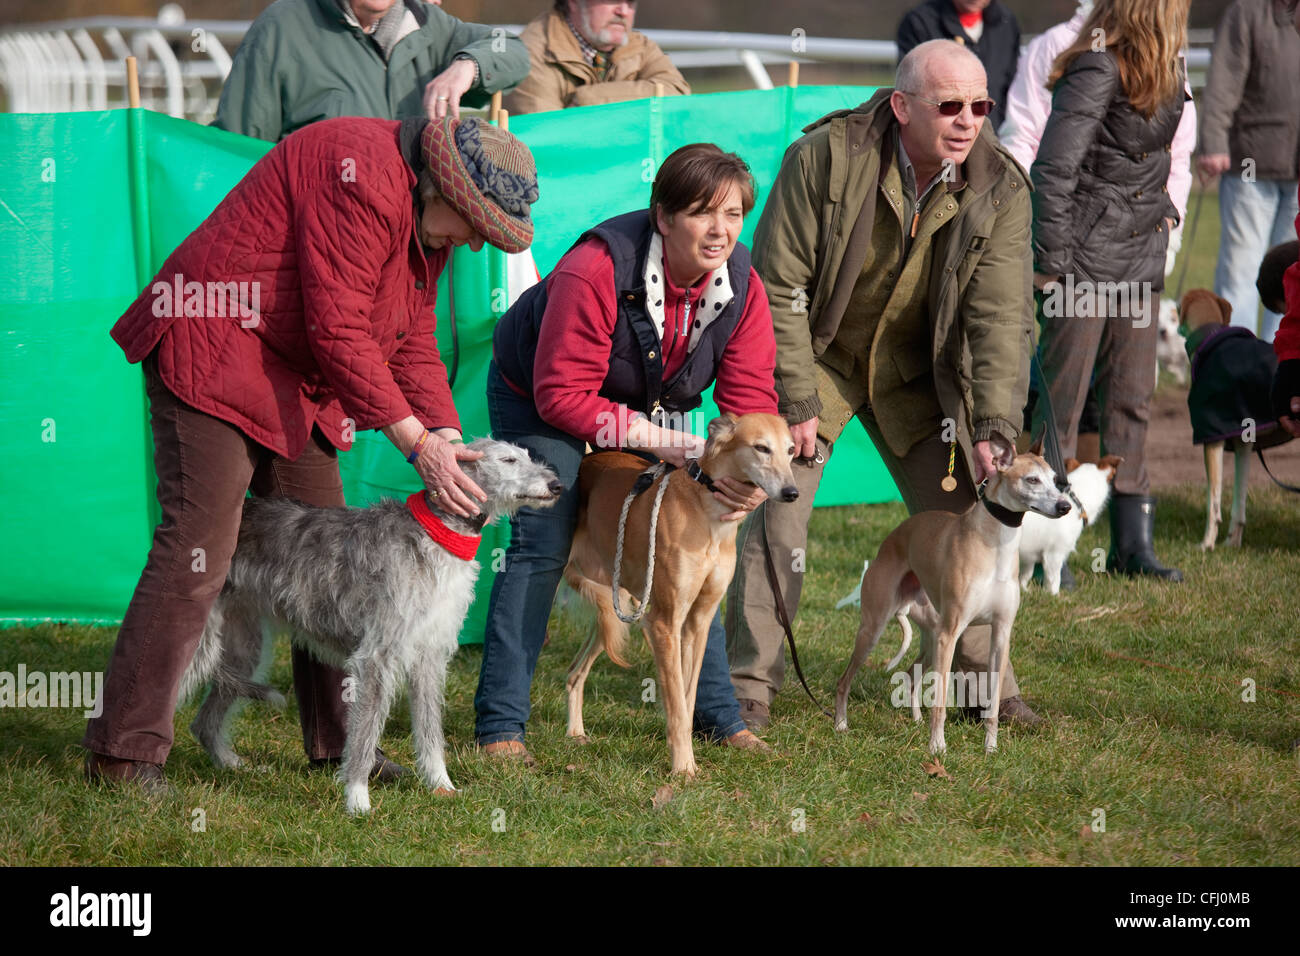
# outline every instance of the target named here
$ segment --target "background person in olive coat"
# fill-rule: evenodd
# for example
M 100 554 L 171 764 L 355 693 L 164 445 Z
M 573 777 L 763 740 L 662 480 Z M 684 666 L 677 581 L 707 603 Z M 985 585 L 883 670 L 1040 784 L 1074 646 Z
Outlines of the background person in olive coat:
M 435 5 L 414 0 L 278 0 L 254 21 L 237 49 L 212 126 L 273 142 L 310 123 L 340 116 L 363 116 L 387 119 L 459 117 L 459 105 L 482 106 L 494 92 L 512 88 L 529 74 L 528 52 L 518 38 L 498 28 L 462 22 Z

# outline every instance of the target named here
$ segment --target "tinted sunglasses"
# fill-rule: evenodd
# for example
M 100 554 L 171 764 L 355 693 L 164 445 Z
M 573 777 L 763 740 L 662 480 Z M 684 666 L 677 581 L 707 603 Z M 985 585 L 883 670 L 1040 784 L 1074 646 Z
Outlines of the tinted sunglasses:
M 953 117 L 961 113 L 967 102 L 958 100 L 935 101 L 919 94 L 906 91 L 900 91 L 937 107 L 940 114 L 946 117 Z M 973 115 L 977 117 L 984 117 L 990 114 L 995 105 L 995 100 L 985 98 L 969 102 Z

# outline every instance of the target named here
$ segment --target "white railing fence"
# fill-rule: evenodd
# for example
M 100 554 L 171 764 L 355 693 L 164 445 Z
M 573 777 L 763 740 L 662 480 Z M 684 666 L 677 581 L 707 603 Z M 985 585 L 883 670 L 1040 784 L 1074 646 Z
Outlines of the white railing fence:
M 103 109 L 126 105 L 125 57 L 137 56 L 143 107 L 208 124 L 214 116 L 222 84 L 230 69 L 232 57 L 251 21 L 217 20 L 188 21 L 178 4 L 168 3 L 156 19 L 106 16 L 0 28 L 0 103 L 7 112 L 55 112 Z M 755 88 L 770 89 L 774 84 L 767 65 L 779 67 L 788 62 L 842 64 L 871 68 L 884 77 L 891 73 L 898 54 L 893 41 L 808 37 L 801 30 L 789 35 L 647 29 L 645 33 L 665 50 L 683 73 L 708 69 L 739 68 Z M 1209 60 L 1210 31 L 1195 31 L 1188 58 L 1193 88 L 1202 87 Z M 504 25 L 517 34 L 523 25 Z

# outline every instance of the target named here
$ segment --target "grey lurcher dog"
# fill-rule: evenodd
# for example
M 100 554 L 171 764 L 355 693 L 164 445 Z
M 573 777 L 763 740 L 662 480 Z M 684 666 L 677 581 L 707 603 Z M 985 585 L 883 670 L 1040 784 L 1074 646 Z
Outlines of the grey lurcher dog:
M 456 649 L 458 635 L 471 603 L 479 568 L 472 552 L 483 524 L 525 506 L 546 507 L 557 500 L 563 489 L 554 471 L 531 460 L 525 448 L 484 438 L 467 445 L 484 457 L 459 464 L 488 496 L 481 515 L 468 520 L 440 510 L 425 492 L 406 502 L 386 500 L 366 508 L 316 508 L 283 498 L 246 500 L 231 570 L 181 684 L 182 700 L 209 682 L 212 688 L 190 728 L 218 767 L 236 767 L 242 762 L 227 740 L 232 707 L 243 697 L 282 703 L 283 698 L 258 678 L 271 646 L 261 627 L 264 617 L 289 629 L 292 640 L 322 661 L 345 669 L 354 682 L 341 770 L 349 815 L 369 812 L 368 778 L 378 741 L 402 677 L 409 678 L 412 726 L 420 778 L 432 790 L 455 791 L 446 769 L 441 717 L 447 663 Z M 458 557 L 436 542 L 412 511 L 422 501 L 468 556 Z
M 996 750 L 1001 676 L 1006 667 L 1011 630 L 1020 603 L 1019 570 L 1020 521 L 1029 510 L 1055 519 L 1069 513 L 1071 503 L 1055 486 L 1053 470 L 1034 448 L 1018 456 L 1011 444 L 995 434 L 992 444 L 996 471 L 984 487 L 980 499 L 961 515 L 942 511 L 924 511 L 907 518 L 887 536 L 861 582 L 861 623 L 851 658 L 838 683 L 835 704 L 835 730 L 847 730 L 847 701 L 853 677 L 875 646 L 889 619 L 910 615 L 925 631 L 922 650 L 925 671 L 937 690 L 931 712 L 929 749 L 934 755 L 944 752 L 947 690 L 957 637 L 972 623 L 990 623 L 994 632 L 990 648 L 988 700 L 984 701 L 985 751 Z M 919 681 L 912 686 L 913 710 L 918 719 Z

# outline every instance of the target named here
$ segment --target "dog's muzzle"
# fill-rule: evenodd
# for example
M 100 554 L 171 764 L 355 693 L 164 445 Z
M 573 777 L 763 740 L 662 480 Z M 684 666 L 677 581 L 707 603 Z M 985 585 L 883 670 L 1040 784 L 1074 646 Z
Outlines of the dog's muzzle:
M 799 493 L 798 489 L 792 485 L 788 485 L 782 488 L 780 495 L 781 500 L 788 503 L 797 500 Z
M 1057 501 L 1055 506 L 1056 516 L 1061 518 L 1070 512 L 1072 507 L 1069 501 L 1063 498 Z

